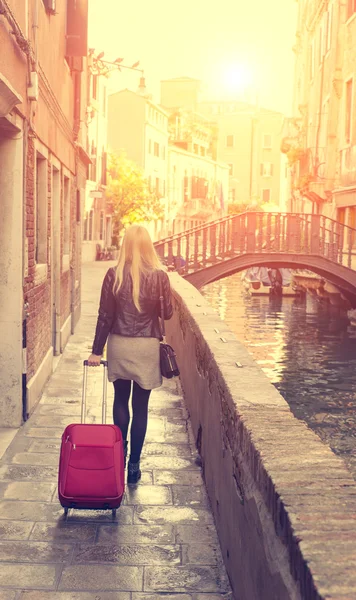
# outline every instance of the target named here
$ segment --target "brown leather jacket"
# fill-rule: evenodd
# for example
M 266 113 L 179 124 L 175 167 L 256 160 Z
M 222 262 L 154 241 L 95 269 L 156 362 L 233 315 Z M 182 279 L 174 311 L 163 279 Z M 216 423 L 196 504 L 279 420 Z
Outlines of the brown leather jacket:
M 102 285 L 100 303 L 95 335 L 92 351 L 94 355 L 102 355 L 109 332 L 130 337 L 147 337 L 162 338 L 159 321 L 160 307 L 159 295 L 159 282 L 161 282 L 162 293 L 164 301 L 164 317 L 167 321 L 172 317 L 173 311 L 171 301 L 171 293 L 168 275 L 163 271 L 152 271 L 149 275 L 142 276 L 140 284 L 140 294 L 139 299 L 142 312 L 138 311 L 133 302 L 132 295 L 132 282 L 128 267 L 124 269 L 123 283 L 118 293 L 114 294 L 113 289 L 116 272 L 115 268 L 110 268 L 107 272 Z

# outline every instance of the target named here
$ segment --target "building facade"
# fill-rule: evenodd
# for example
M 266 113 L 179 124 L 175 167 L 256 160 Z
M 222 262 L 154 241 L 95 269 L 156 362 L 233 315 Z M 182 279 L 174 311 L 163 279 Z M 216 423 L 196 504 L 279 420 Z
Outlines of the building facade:
M 125 89 L 109 96 L 108 109 L 108 151 L 118 154 L 123 153 L 141 168 L 149 186 L 150 192 L 155 192 L 165 206 L 167 193 L 168 135 L 168 116 L 164 109 L 150 100 L 150 96 Z M 149 225 L 150 233 L 156 238 L 164 234 L 164 219 Z
M 201 81 L 187 77 L 183 77 L 161 81 L 161 103 L 168 112 L 189 112 L 202 121 L 205 117 L 205 126 L 209 131 L 210 141 L 206 154 L 221 163 L 227 163 L 229 167 L 229 192 L 225 202 L 244 206 L 256 204 L 269 204 L 279 208 L 285 205 L 285 169 L 282 165 L 283 158 L 280 149 L 282 136 L 284 117 L 281 113 L 265 109 L 256 104 L 237 101 L 200 102 Z
M 209 221 L 220 218 L 226 215 L 229 184 L 229 165 L 215 161 L 210 156 L 202 156 L 184 149 L 171 143 L 168 150 L 168 161 L 169 183 L 167 203 L 166 226 L 166 235 L 172 235 L 203 224 Z
M 341 2 L 334 0 L 301 0 L 298 5 L 298 25 L 294 50 L 296 55 L 293 119 L 287 120 L 283 144 L 283 148 L 292 167 L 292 210 L 324 214 L 356 228 L 356 125 L 355 110 L 356 88 L 356 3 L 352 0 Z
M 88 103 L 87 112 L 88 134 L 88 146 L 91 163 L 88 167 L 85 194 L 85 204 L 83 214 L 82 262 L 92 261 L 96 259 L 100 250 L 112 246 L 112 223 L 111 208 L 108 204 L 105 194 L 107 179 L 107 152 L 108 108 L 107 77 L 102 75 L 94 74 L 88 71 Z
M 199 104 L 199 111 L 216 124 L 217 139 L 216 144 L 216 159 L 229 165 L 229 202 L 242 205 L 255 204 L 269 204 L 279 207 L 282 202 L 281 195 L 281 154 L 280 150 L 284 117 L 281 113 L 269 110 L 255 105 L 239 102 L 204 102 Z
M 84 200 L 87 163 L 85 119 L 86 100 L 87 0 L 29 0 L 25 3 L 14 0 L 0 0 L 0 251 L 2 265 L 0 283 L 1 324 L 0 357 L 2 368 L 0 387 L 0 420 L 3 426 L 16 427 L 31 413 L 52 370 L 55 356 L 61 353 L 80 315 L 81 209 Z
M 186 108 L 166 109 L 170 111 L 169 118 L 169 130 L 168 191 L 166 217 L 166 234 L 171 235 L 199 225 L 209 220 L 217 219 L 225 215 L 227 211 L 229 168 L 227 164 L 217 162 L 212 156 L 215 130 L 203 116 Z

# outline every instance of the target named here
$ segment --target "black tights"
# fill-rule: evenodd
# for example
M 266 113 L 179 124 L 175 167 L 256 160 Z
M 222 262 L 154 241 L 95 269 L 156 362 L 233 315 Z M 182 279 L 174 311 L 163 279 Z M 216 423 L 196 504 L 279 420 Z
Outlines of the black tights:
M 130 460 L 133 464 L 139 461 L 147 429 L 148 411 L 148 403 L 151 390 L 146 390 L 142 388 L 135 382 L 133 382 L 132 404 L 133 416 L 130 433 L 131 438 L 130 451 Z M 113 416 L 114 424 L 118 426 L 122 433 L 124 441 L 126 441 L 130 421 L 129 402 L 132 382 L 129 380 L 117 379 L 114 383 L 115 392 L 113 410 Z

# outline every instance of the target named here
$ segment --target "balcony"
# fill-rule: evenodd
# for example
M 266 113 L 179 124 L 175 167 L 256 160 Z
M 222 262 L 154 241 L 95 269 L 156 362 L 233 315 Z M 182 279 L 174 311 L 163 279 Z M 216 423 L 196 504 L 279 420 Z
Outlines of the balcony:
M 341 186 L 345 187 L 349 186 L 356 185 L 356 145 L 347 147 L 341 150 L 341 159 L 340 182 Z

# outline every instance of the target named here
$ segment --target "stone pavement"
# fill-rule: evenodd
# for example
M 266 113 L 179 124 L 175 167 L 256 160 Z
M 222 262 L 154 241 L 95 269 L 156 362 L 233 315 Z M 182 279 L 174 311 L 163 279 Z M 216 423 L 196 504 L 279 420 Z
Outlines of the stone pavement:
M 66 424 L 79 421 L 82 375 L 82 360 L 89 355 L 95 325 L 101 282 L 110 263 L 92 263 L 83 267 L 82 319 L 70 340 L 59 365 L 45 389 L 42 399 L 31 418 L 19 431 L 0 462 L 0 600 L 159 600 L 220 600 L 230 597 L 230 589 L 220 552 L 218 541 L 184 407 L 175 382 L 169 382 L 151 395 L 148 432 L 141 463 L 143 474 L 141 484 L 126 490 L 123 503 L 114 522 L 110 511 L 70 511 L 66 520 L 57 498 L 57 473 L 60 438 Z M 100 422 L 101 408 L 102 370 L 90 369 L 89 374 L 87 422 Z M 111 422 L 112 390 L 108 385 L 108 422 Z

